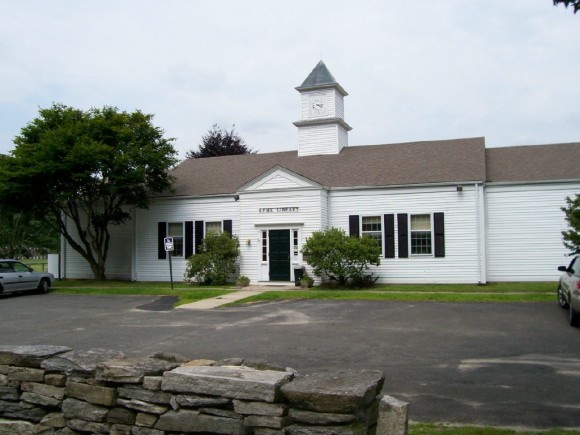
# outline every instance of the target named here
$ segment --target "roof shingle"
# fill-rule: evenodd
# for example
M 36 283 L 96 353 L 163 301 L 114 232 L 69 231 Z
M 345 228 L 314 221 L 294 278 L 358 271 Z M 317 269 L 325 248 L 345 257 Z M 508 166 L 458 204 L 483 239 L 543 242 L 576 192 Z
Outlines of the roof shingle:
M 368 186 L 392 186 L 413 184 L 454 183 L 485 180 L 485 146 L 483 138 L 462 139 L 367 146 L 357 146 L 344 148 L 338 155 L 324 155 L 299 157 L 295 151 L 249 155 L 241 155 L 185 160 L 172 172 L 176 179 L 174 186 L 176 196 L 193 196 L 227 194 L 233 194 L 242 186 L 274 167 L 278 165 L 329 188 Z

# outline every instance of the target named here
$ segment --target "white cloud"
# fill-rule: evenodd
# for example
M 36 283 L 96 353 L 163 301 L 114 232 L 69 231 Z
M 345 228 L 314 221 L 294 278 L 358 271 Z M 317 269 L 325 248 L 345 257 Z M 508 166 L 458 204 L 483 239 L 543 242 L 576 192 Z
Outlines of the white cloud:
M 363 0 L 359 2 L 297 0 L 293 2 L 245 1 L 125 1 L 75 2 L 71 0 L 35 1 L 4 0 L 0 8 L 0 152 L 8 152 L 21 127 L 36 116 L 38 108 L 58 102 L 81 108 L 112 105 L 124 110 L 140 109 L 156 115 L 155 122 L 174 138 L 181 155 L 195 146 L 215 121 L 228 129 L 233 123 L 249 145 L 263 152 L 296 149 L 297 139 L 293 121 L 298 120 L 298 94 L 293 88 L 301 83 L 322 56 L 332 73 L 348 92 L 345 120 L 354 128 L 350 135 L 351 145 L 479 136 L 486 135 L 488 146 L 580 141 L 580 121 L 577 109 L 580 89 L 574 82 L 580 71 L 580 17 L 548 0 L 476 0 L 469 2 L 450 0 L 407 2 Z

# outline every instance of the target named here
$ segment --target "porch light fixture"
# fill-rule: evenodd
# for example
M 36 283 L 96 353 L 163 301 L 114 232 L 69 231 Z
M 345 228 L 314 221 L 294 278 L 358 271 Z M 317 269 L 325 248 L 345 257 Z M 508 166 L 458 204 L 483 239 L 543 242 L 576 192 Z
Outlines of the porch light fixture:
M 458 192 L 462 192 L 463 190 L 463 186 L 459 185 L 456 186 L 456 191 Z

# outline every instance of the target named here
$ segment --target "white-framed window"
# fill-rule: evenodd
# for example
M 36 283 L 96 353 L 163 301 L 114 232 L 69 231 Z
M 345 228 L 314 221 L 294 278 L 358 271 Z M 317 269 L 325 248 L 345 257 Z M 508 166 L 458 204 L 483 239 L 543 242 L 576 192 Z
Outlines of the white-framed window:
M 410 246 L 410 255 L 433 255 L 433 227 L 432 214 L 416 214 L 409 217 L 410 221 L 410 236 L 409 240 Z
M 205 222 L 205 233 L 206 235 L 212 233 L 217 234 L 221 234 L 223 231 L 222 221 L 207 221 L 209 222 Z
M 363 216 L 361 219 L 361 237 L 368 236 L 375 240 L 378 246 L 382 249 L 382 242 L 383 238 L 381 216 Z
M 267 262 L 268 260 L 268 231 L 264 230 L 262 232 L 262 242 L 261 246 L 262 250 L 262 262 Z
M 298 230 L 292 230 L 292 237 L 293 243 L 292 241 L 293 251 L 293 256 L 296 257 L 298 256 L 299 252 L 299 243 Z
M 184 226 L 183 222 L 171 222 L 167 224 L 167 237 L 172 237 L 174 249 L 171 254 L 174 257 L 184 257 Z

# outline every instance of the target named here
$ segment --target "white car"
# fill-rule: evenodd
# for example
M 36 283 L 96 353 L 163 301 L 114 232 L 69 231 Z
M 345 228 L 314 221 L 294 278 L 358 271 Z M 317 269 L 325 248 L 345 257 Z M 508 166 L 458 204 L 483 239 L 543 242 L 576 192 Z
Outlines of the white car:
M 47 272 L 36 272 L 24 264 L 18 261 L 10 259 L 0 259 L 0 294 L 15 292 L 35 290 L 41 293 L 47 293 L 54 279 L 54 275 Z
M 557 269 L 563 273 L 560 278 L 557 292 L 559 305 L 564 309 L 568 309 L 569 313 L 569 322 L 571 326 L 580 326 L 580 255 L 576 255 L 568 266 L 561 266 Z

